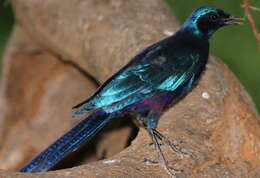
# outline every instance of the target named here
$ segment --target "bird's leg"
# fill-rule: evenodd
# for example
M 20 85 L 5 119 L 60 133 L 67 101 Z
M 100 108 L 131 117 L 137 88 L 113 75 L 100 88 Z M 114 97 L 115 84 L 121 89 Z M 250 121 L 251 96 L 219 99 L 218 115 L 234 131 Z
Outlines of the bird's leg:
M 157 152 L 159 158 L 162 162 L 164 167 L 171 176 L 175 178 L 175 176 L 176 178 L 175 173 L 178 173 L 182 171 L 180 170 L 179 170 L 172 168 L 169 167 L 168 163 L 165 158 L 159 144 L 158 145 L 158 141 L 155 133 L 155 129 L 147 128 L 147 130 L 154 144 L 156 152 Z
M 184 157 L 191 157 L 191 154 L 186 153 L 180 150 L 182 149 L 178 148 L 178 146 L 174 144 L 165 136 L 155 129 L 154 128 L 154 132 L 155 136 L 159 138 L 162 142 L 170 147 L 172 151 L 176 152 L 175 153 L 183 158 Z

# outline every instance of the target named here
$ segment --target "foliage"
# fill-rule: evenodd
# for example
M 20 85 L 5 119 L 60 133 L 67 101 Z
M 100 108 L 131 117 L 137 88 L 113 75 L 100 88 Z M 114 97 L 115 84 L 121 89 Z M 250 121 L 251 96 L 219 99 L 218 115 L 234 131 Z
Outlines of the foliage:
M 10 6 L 8 6 L 2 1 L 0 1 L 0 59 L 2 58 L 3 52 L 4 49 L 7 41 L 10 34 L 13 23 L 13 19 L 12 12 Z

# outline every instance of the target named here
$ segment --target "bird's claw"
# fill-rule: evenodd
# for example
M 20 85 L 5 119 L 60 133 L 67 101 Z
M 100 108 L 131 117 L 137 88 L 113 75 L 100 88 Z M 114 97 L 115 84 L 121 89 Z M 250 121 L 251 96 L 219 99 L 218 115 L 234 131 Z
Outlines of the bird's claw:
M 157 137 L 164 143 L 170 147 L 172 151 L 183 159 L 184 158 L 188 158 L 192 157 L 192 155 L 188 153 L 181 151 L 181 150 L 178 145 L 173 144 L 168 138 L 156 130 L 154 131 L 156 132 L 154 132 L 156 136 Z
M 175 173 L 176 174 L 183 172 L 183 169 L 178 169 L 171 167 L 167 165 L 163 165 L 163 166 L 171 176 L 172 178 L 176 178 L 176 177 Z M 147 164 L 156 165 L 160 164 L 160 162 L 150 160 L 145 158 L 145 159 L 141 161 Z
M 148 144 L 150 145 L 148 146 L 153 146 L 155 144 L 152 142 Z M 163 143 L 159 143 L 159 146 L 165 145 Z
M 192 154 L 185 152 L 184 152 L 179 148 L 180 147 L 176 145 L 171 143 L 170 141 L 167 145 L 169 145 L 172 151 L 176 154 L 183 159 L 184 158 L 191 158 L 192 156 Z
M 178 169 L 170 167 L 166 165 L 164 165 L 164 167 L 171 176 L 172 178 L 176 178 L 176 174 L 182 173 L 184 171 L 182 169 Z
M 148 164 L 151 164 L 154 165 L 159 163 L 157 161 L 153 161 L 145 158 L 145 159 L 141 161 Z

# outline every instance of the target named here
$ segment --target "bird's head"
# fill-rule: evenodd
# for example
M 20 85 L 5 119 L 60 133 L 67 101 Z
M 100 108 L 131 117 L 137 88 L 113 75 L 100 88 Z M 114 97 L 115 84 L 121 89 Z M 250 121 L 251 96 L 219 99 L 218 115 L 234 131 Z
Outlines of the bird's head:
M 215 31 L 224 26 L 235 24 L 241 24 L 242 19 L 238 17 L 232 16 L 221 9 L 220 9 L 213 7 L 207 6 L 203 6 L 194 11 L 189 17 L 184 24 L 183 23 L 182 29 L 187 29 L 192 33 L 198 36 L 204 36 L 208 38 L 212 35 Z

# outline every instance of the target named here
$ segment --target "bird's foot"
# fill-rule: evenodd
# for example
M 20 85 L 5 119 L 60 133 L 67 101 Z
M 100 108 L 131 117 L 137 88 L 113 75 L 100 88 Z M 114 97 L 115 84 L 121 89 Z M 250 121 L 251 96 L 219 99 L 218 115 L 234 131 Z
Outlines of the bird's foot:
M 183 172 L 183 170 L 181 169 L 171 168 L 173 167 L 168 166 L 168 164 L 164 165 L 166 164 L 162 164 L 163 166 L 166 170 L 171 176 L 172 178 L 176 178 L 176 177 L 175 173 L 176 174 Z M 162 163 L 156 161 L 150 160 L 145 158 L 145 159 L 141 161 L 149 165 L 157 165 Z
M 161 149 L 157 139 L 159 139 L 163 141 L 167 144 L 169 145 L 166 141 L 168 140 L 169 142 L 169 140 L 157 131 L 155 129 L 147 128 L 147 130 L 153 142 L 153 144 L 160 160 L 160 162 L 167 171 L 167 173 L 171 175 L 172 178 L 176 178 L 175 174 L 178 173 L 183 172 L 183 170 L 181 170 L 173 168 L 170 167 Z
M 153 146 L 155 144 L 152 142 L 148 144 L 150 145 L 148 146 Z M 159 146 L 165 145 L 163 143 L 159 143 Z
M 156 136 L 158 138 L 165 144 L 169 146 L 173 152 L 182 158 L 186 158 L 184 157 L 188 158 L 192 157 L 192 155 L 188 153 L 181 151 L 181 150 L 178 145 L 173 144 L 168 138 L 156 130 L 154 130 L 154 133 Z
M 169 144 L 167 144 L 175 154 L 176 154 L 183 159 L 184 158 L 191 158 L 192 156 L 192 154 L 185 152 L 184 152 L 180 149 L 178 145 L 172 144 L 170 141 Z
M 141 161 L 147 164 L 153 165 L 157 165 L 159 163 L 156 161 L 150 160 L 145 158 L 145 159 Z
M 176 178 L 176 174 L 183 172 L 183 170 L 182 169 L 178 169 L 174 168 L 168 166 L 168 164 L 163 164 L 163 166 L 170 175 L 172 178 Z

